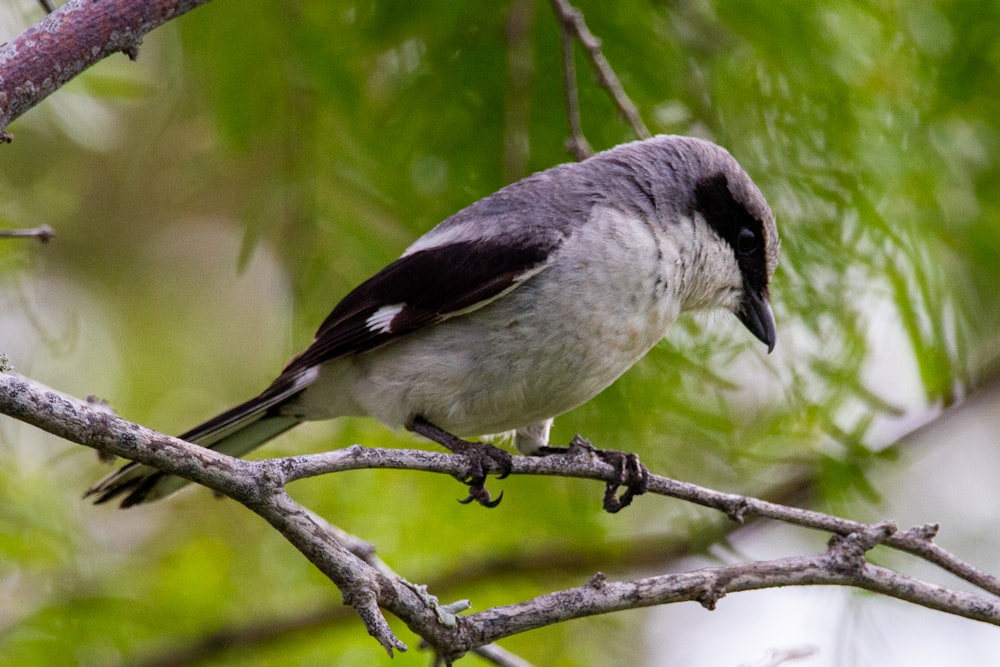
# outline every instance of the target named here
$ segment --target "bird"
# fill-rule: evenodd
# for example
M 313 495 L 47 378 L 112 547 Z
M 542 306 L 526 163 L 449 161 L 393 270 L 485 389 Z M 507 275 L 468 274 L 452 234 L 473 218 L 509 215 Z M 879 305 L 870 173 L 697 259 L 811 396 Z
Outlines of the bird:
M 511 455 L 498 447 L 465 438 L 509 433 L 520 455 L 549 455 L 549 432 L 554 418 L 588 401 L 618 379 L 664 337 L 681 312 L 722 310 L 730 312 L 771 352 L 777 339 L 769 287 L 781 251 L 775 218 L 761 191 L 727 150 L 705 139 L 675 135 L 659 135 L 617 146 L 576 162 L 561 164 L 519 180 L 453 214 L 412 243 L 401 256 L 347 294 L 322 323 L 313 340 L 263 392 L 180 435 L 181 439 L 239 458 L 304 421 L 366 415 L 391 428 L 407 428 L 469 458 L 469 500 L 495 505 L 483 483 L 494 461 L 504 475 L 510 471 Z M 101 479 L 85 493 L 100 504 L 122 495 L 122 508 L 164 498 L 188 481 L 134 461 Z

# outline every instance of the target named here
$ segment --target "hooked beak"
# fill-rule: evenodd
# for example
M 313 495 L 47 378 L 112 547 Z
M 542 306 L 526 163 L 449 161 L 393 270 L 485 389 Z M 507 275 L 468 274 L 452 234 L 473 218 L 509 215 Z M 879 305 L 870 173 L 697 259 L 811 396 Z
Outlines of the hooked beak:
M 744 290 L 744 299 L 739 309 L 735 314 L 738 318 L 750 332 L 767 346 L 769 354 L 773 349 L 776 341 L 776 329 L 773 314 L 767 297 L 759 292 L 747 286 Z

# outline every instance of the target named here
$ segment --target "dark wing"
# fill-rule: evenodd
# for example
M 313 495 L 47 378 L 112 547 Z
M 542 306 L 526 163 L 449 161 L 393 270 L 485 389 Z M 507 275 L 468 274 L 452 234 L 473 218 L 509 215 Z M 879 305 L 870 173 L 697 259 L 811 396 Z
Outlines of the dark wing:
M 307 387 L 315 378 L 313 367 L 335 358 L 367 351 L 390 342 L 394 339 L 448 318 L 477 309 L 502 295 L 545 268 L 563 237 L 551 235 L 548 240 L 519 241 L 513 236 L 502 244 L 494 240 L 462 241 L 416 251 L 401 257 L 348 294 L 334 309 L 320 327 L 311 345 L 288 364 L 276 380 L 258 396 L 219 415 L 182 435 L 182 439 L 212 447 L 261 419 L 279 417 L 281 405 Z
M 309 368 L 338 357 L 368 351 L 421 328 L 476 309 L 499 297 L 546 268 L 562 239 L 558 238 L 539 243 L 508 239 L 502 243 L 494 239 L 462 241 L 416 251 L 401 257 L 348 294 L 334 309 L 320 327 L 311 346 L 289 363 L 281 375 L 294 377 Z

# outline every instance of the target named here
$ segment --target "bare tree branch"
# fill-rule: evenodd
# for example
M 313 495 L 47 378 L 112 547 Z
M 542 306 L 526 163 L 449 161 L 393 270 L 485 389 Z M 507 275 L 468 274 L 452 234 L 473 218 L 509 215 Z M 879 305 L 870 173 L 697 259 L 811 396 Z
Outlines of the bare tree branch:
M 112 54 L 122 52 L 134 60 L 144 36 L 156 27 L 209 1 L 204 0 L 73 0 L 62 7 L 51 12 L 41 21 L 0 47 L 0 142 L 10 142 L 12 137 L 6 130 L 10 123 L 85 69 Z
M 560 25 L 560 38 L 563 60 L 565 102 L 570 136 L 567 142 L 567 147 L 571 154 L 578 160 L 582 160 L 592 155 L 593 151 L 583 133 L 575 66 L 573 35 L 571 28 L 563 21 Z
M 809 510 L 782 505 L 740 495 L 725 493 L 651 474 L 649 478 L 649 493 L 672 497 L 722 511 L 733 520 L 742 523 L 748 516 L 758 516 L 839 535 L 847 535 L 867 529 L 865 524 Z M 371 449 L 355 446 L 323 453 L 282 459 L 287 482 L 313 476 L 361 468 L 388 468 L 429 471 L 460 475 L 464 471 L 462 462 L 446 455 L 423 451 Z M 959 559 L 932 542 L 939 528 L 935 525 L 924 525 L 891 534 L 882 541 L 884 545 L 918 556 L 995 595 L 1000 596 L 1000 580 Z M 586 478 L 612 483 L 615 479 L 614 468 L 581 447 L 574 456 L 518 457 L 514 460 L 512 474 L 550 475 Z
M 626 94 L 620 81 L 601 50 L 601 41 L 592 34 L 587 26 L 582 13 L 566 0 L 550 0 L 554 11 L 565 32 L 572 34 L 583 46 L 597 75 L 599 84 L 606 90 L 619 110 L 630 124 L 635 134 L 642 139 L 649 138 L 651 134 L 643 122 L 636 106 Z M 564 67 L 566 67 L 566 47 L 564 38 Z
M 0 230 L 0 238 L 36 238 L 42 243 L 46 243 L 55 237 L 55 232 L 49 225 L 44 225 L 34 228 L 18 229 Z
M 534 578 L 560 580 L 588 577 L 610 563 L 621 572 L 646 571 L 703 551 L 704 545 L 717 543 L 736 530 L 747 530 L 755 520 L 742 525 L 721 521 L 702 524 L 697 542 L 670 534 L 634 537 L 618 543 L 604 540 L 573 544 L 573 549 L 566 549 L 563 543 L 557 545 L 533 541 L 531 551 L 510 555 L 484 553 L 478 560 L 462 559 L 455 567 L 436 572 L 427 585 L 429 590 L 456 595 L 470 586 L 488 581 L 494 586 L 503 587 L 506 580 L 518 578 L 530 573 Z M 238 650 L 245 651 L 253 647 L 281 641 L 297 634 L 330 627 L 352 620 L 347 608 L 330 604 L 321 607 L 266 619 L 239 621 L 227 627 L 206 628 L 203 635 L 185 638 L 166 648 L 160 647 L 145 661 L 138 662 L 136 667 L 176 667 L 208 661 L 227 651 Z M 803 477 L 785 480 L 769 492 L 773 502 L 782 499 L 792 501 L 802 497 L 802 491 L 813 484 L 811 477 Z
M 504 637 L 569 619 L 691 599 L 711 609 L 726 593 L 786 585 L 844 585 L 862 588 L 963 617 L 1000 625 L 1000 599 L 930 584 L 866 562 L 865 553 L 881 544 L 942 562 L 947 569 L 988 590 L 997 590 L 997 580 L 942 550 L 928 549 L 935 529 L 920 527 L 899 533 L 892 523 L 864 524 L 819 513 L 715 491 L 653 475 L 650 480 L 650 491 L 719 509 L 737 521 L 754 514 L 833 533 L 827 553 L 818 555 L 739 564 L 613 583 L 598 574 L 585 586 L 553 592 L 519 603 L 460 617 L 438 604 L 420 587 L 401 579 L 375 557 L 372 546 L 344 533 L 292 500 L 283 487 L 293 480 L 357 468 L 400 468 L 458 475 L 466 469 L 461 457 L 424 451 L 372 449 L 356 446 L 321 454 L 249 462 L 233 458 L 156 432 L 114 416 L 102 406 L 73 399 L 11 373 L 0 373 L 0 411 L 71 441 L 154 466 L 209 487 L 238 501 L 265 519 L 336 584 L 370 632 L 388 652 L 407 648 L 391 631 L 380 609 L 391 611 L 449 661 Z M 569 455 L 538 458 L 516 457 L 512 474 L 561 475 L 611 481 L 616 471 L 581 446 Z
M 628 609 L 686 601 L 697 601 L 710 610 L 727 593 L 793 585 L 843 585 L 861 588 L 950 613 L 960 609 L 960 616 L 1000 625 L 1000 601 L 923 582 L 865 562 L 865 540 L 848 539 L 833 540 L 827 553 L 810 557 L 793 557 L 761 562 L 751 562 L 621 582 L 608 582 L 598 575 L 586 586 L 554 592 L 520 603 L 492 609 L 460 618 L 461 623 L 472 624 L 490 633 L 480 637 L 484 641 L 494 641 L 503 637 L 567 620 Z
M 407 583 L 377 557 L 373 546 L 351 536 L 292 500 L 284 488 L 296 479 L 360 468 L 392 468 L 459 475 L 466 471 L 464 460 L 453 455 L 406 450 L 380 450 L 356 446 L 317 455 L 251 462 L 228 457 L 122 420 L 101 407 L 70 398 L 4 371 L 0 376 L 0 411 L 81 445 L 152 465 L 209 487 L 240 502 L 270 523 L 337 586 L 369 631 L 389 653 L 407 648 L 390 628 L 381 610 L 390 610 L 449 662 L 472 650 L 501 665 L 518 665 L 522 661 L 490 643 L 505 637 L 572 618 L 693 599 L 710 609 L 727 593 L 785 585 L 843 585 L 857 587 L 979 621 L 1000 625 L 1000 599 L 940 587 L 866 562 L 866 553 L 880 545 L 911 553 L 937 565 L 992 594 L 1000 596 L 1000 581 L 934 544 L 937 526 L 919 526 L 900 532 L 889 522 L 871 525 L 737 495 L 727 494 L 654 475 L 650 477 L 650 492 L 718 509 L 738 523 L 751 516 L 764 517 L 834 534 L 827 551 L 819 555 L 740 564 L 612 583 L 599 573 L 583 586 L 549 593 L 518 603 L 461 617 L 433 602 L 422 587 Z M 209 0 L 74 0 L 55 12 L 49 0 L 39 0 L 53 14 L 0 48 L 0 141 L 11 141 L 6 129 L 11 122 L 84 69 L 118 50 L 134 58 L 145 33 Z M 571 149 L 578 158 L 591 152 L 582 131 L 573 55 L 573 38 L 583 45 L 600 81 L 640 138 L 650 135 L 579 11 L 565 0 L 550 0 L 561 24 Z M 513 474 L 558 475 L 614 482 L 616 470 L 579 447 L 566 456 L 515 459 Z M 51 228 L 0 232 L 0 237 L 52 238 Z
M 704 524 L 699 531 L 699 542 L 669 535 L 637 537 L 628 540 L 628 546 L 602 541 L 577 544 L 569 550 L 543 543 L 535 543 L 531 552 L 508 556 L 493 554 L 474 561 L 463 560 L 459 567 L 436 573 L 428 585 L 431 590 L 454 594 L 471 585 L 488 580 L 496 586 L 503 586 L 506 579 L 530 573 L 537 578 L 565 579 L 586 576 L 612 562 L 617 571 L 630 572 L 669 567 L 669 563 L 702 551 L 705 544 L 715 544 L 755 525 L 760 527 L 760 515 L 747 515 L 745 524 L 727 523 Z M 351 618 L 349 610 L 332 604 L 292 614 L 234 624 L 226 627 L 207 628 L 204 635 L 185 639 L 166 649 L 160 648 L 150 662 L 138 663 L 145 667 L 171 667 L 201 663 L 229 650 L 251 650 L 255 646 L 281 641 L 297 634 L 344 623 Z M 1000 374 L 995 370 L 980 377 L 962 403 L 914 429 L 884 451 L 911 452 L 918 442 L 933 439 L 929 431 L 937 427 L 947 428 L 946 424 L 968 410 L 979 410 L 1000 400 Z M 781 505 L 798 504 L 806 501 L 818 481 L 813 475 L 804 472 L 786 479 L 766 493 L 768 501 Z M 814 646 L 778 650 L 744 667 L 760 667 L 785 663 L 815 653 Z

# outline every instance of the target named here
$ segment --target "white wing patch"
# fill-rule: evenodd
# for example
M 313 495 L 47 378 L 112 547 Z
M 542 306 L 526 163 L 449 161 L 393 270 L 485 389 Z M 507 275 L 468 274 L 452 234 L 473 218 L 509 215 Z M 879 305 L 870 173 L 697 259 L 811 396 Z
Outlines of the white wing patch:
M 392 333 L 392 321 L 406 306 L 405 302 L 391 305 L 381 307 L 368 317 L 365 323 L 368 329 L 375 334 Z
M 501 291 L 485 299 L 472 304 L 462 309 L 445 313 L 441 313 L 440 319 L 443 320 L 473 312 L 508 294 L 518 287 L 525 281 L 547 268 L 553 261 L 551 254 L 547 261 L 529 269 L 515 276 L 511 284 Z

